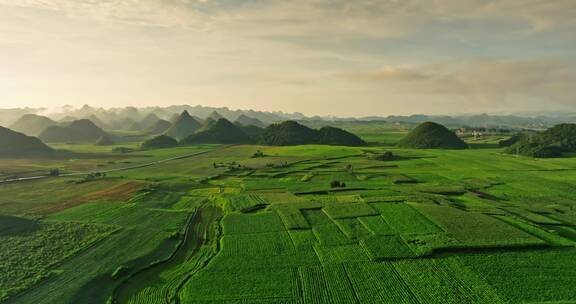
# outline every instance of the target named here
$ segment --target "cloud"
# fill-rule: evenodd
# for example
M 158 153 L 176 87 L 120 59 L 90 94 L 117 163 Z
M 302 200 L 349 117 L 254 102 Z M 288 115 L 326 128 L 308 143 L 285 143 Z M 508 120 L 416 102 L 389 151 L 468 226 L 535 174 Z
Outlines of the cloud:
M 269 106 L 273 104 L 303 111 L 315 107 L 319 111 L 338 108 L 341 113 L 367 111 L 378 109 L 410 112 L 427 106 L 435 111 L 450 110 L 458 101 L 471 100 L 464 108 L 473 110 L 475 102 L 490 105 L 530 99 L 534 102 L 571 104 L 575 100 L 576 36 L 576 0 L 274 0 L 0 0 L 0 80 L 0 103 L 10 99 L 23 104 L 32 100 L 42 105 L 48 97 L 55 103 L 83 101 L 138 104 L 144 100 L 151 103 L 191 102 L 209 104 L 213 101 L 243 107 Z
M 204 23 L 202 14 L 190 9 L 187 1 L 181 0 L 95 0 L 0 0 L 0 5 L 49 11 L 61 13 L 73 18 L 90 18 L 98 20 L 114 21 L 118 22 L 139 25 L 163 27 L 184 28 L 199 27 Z
M 429 74 L 425 72 L 414 69 L 389 66 L 386 66 L 376 70 L 337 73 L 334 75 L 338 77 L 355 81 L 366 81 L 379 83 L 382 82 L 402 82 L 425 81 L 433 79 L 434 75 Z
M 412 68 L 405 68 L 387 67 L 371 70 L 335 73 L 337 78 L 356 83 L 379 87 L 390 92 L 406 95 L 453 95 L 471 98 L 484 103 L 502 103 L 511 98 L 539 98 L 543 100 L 567 103 L 574 103 L 576 95 L 576 71 L 574 67 L 574 62 L 555 60 L 507 60 L 483 59 L 479 60 L 460 62 L 448 62 Z
M 0 4 L 5 5 L 59 11 L 75 16 L 102 18 L 148 25 L 186 27 L 194 27 L 200 24 L 213 23 L 234 24 L 248 26 L 252 24 L 257 26 L 266 25 L 262 30 L 307 29 L 312 32 L 359 33 L 378 36 L 398 32 L 412 31 L 426 24 L 443 25 L 459 22 L 492 22 L 504 20 L 511 23 L 524 23 L 527 28 L 540 31 L 553 29 L 564 26 L 575 26 L 576 3 L 572 0 L 489 0 L 360 0 L 356 1 L 340 0 L 273 0 L 265 1 L 243 0 L 227 1 L 217 0 L 42 0 L 0 0 Z

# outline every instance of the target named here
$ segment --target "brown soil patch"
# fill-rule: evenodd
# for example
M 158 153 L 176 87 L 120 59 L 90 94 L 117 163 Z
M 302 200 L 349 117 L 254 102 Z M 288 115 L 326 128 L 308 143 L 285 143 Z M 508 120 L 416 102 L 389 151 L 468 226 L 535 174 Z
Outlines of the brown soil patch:
M 43 215 L 55 213 L 86 203 L 99 200 L 126 201 L 132 197 L 132 194 L 144 188 L 147 184 L 143 183 L 130 181 L 118 184 L 106 189 L 93 192 L 80 196 L 62 203 L 39 211 L 38 213 Z

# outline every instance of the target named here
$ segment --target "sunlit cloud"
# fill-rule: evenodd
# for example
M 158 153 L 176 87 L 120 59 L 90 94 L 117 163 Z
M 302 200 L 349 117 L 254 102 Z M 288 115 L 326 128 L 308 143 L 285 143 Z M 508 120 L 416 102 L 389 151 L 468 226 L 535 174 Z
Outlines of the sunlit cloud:
M 105 106 L 186 103 L 275 110 L 301 111 L 316 114 L 360 115 L 379 111 L 383 114 L 422 111 L 481 111 L 481 105 L 496 104 L 513 111 L 515 106 L 530 103 L 536 107 L 539 99 L 542 108 L 571 106 L 576 100 L 576 93 L 572 87 L 576 65 L 576 2 L 569 0 L 546 1 L 542 0 L 403 0 L 296 0 L 292 1 L 220 0 L 0 0 L 0 106 L 28 105 L 45 106 L 91 103 Z M 433 102 L 438 106 L 427 108 Z

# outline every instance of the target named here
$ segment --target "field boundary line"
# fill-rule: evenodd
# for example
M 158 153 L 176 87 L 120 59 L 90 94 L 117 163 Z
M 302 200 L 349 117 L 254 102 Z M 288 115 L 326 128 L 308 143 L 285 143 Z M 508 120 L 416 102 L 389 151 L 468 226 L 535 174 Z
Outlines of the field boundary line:
M 3 180 L 0 180 L 0 185 L 5 184 L 20 182 L 43 179 L 47 178 L 56 177 L 70 177 L 86 175 L 92 173 L 106 173 L 119 172 L 143 168 L 165 163 L 171 161 L 184 159 L 201 155 L 216 151 L 223 150 L 234 146 L 236 145 L 225 145 L 227 146 L 218 147 L 214 149 L 182 155 L 156 161 L 148 163 L 131 166 L 127 167 L 104 170 L 96 170 L 81 172 L 69 173 L 63 174 L 56 176 L 44 175 Z
M 120 303 L 118 299 L 118 295 L 119 291 L 131 278 L 148 269 L 156 266 L 166 262 L 173 258 L 180 249 L 184 246 L 185 240 L 192 226 L 193 221 L 197 215 L 200 208 L 197 208 L 190 216 L 187 221 L 184 236 L 174 251 L 170 255 L 170 256 L 165 259 L 149 264 L 133 273 L 126 278 L 118 285 L 114 289 L 112 296 L 112 303 L 116 304 Z

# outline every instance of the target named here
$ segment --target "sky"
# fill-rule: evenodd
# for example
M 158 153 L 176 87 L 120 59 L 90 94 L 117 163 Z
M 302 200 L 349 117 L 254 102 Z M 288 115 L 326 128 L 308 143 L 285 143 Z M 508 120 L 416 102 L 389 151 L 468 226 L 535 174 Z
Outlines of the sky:
M 0 108 L 21 107 L 56 107 L 64 105 L 108 107 L 186 104 L 272 111 L 299 112 L 311 115 L 351 116 L 412 114 L 503 113 L 553 111 L 574 111 L 576 97 L 576 0 L 566 0 L 221 0 L 0 0 Z

